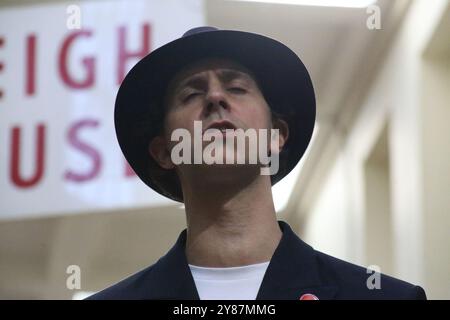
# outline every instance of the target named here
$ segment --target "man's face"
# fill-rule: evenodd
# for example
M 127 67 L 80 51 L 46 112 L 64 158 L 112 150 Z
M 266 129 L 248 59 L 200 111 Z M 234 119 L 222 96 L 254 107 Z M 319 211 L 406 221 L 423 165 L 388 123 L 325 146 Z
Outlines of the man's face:
M 216 59 L 203 61 L 186 68 L 176 75 L 169 87 L 166 102 L 167 111 L 165 121 L 165 130 L 167 134 L 178 128 L 184 128 L 193 133 L 193 127 L 194 121 L 202 121 L 203 128 L 207 128 L 211 123 L 223 120 L 233 123 L 235 127 L 244 129 L 251 128 L 257 129 L 270 128 L 271 122 L 270 109 L 254 79 L 244 67 L 230 61 Z
M 177 142 L 171 140 L 171 135 L 173 131 L 180 128 L 185 129 L 194 137 L 194 121 L 201 121 L 203 130 L 215 124 L 221 123 L 232 129 L 257 129 L 270 129 L 272 125 L 271 113 L 268 105 L 256 82 L 247 69 L 236 63 L 227 60 L 209 59 L 193 64 L 182 70 L 174 77 L 169 86 L 165 100 L 166 114 L 164 122 L 164 133 L 167 150 L 171 150 Z M 203 146 L 209 143 L 203 141 Z

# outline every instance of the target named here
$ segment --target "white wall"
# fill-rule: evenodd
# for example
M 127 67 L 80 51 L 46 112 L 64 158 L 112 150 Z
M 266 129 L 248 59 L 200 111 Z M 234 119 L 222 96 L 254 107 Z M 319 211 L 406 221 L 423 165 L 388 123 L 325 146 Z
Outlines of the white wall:
M 341 152 L 332 168 L 306 221 L 302 237 L 317 249 L 344 259 L 365 265 L 375 261 L 367 261 L 365 225 L 366 221 L 364 165 L 385 125 L 389 123 L 387 140 L 388 144 L 392 233 L 393 275 L 410 282 L 424 286 L 430 298 L 450 298 L 449 266 L 450 262 L 448 246 L 450 242 L 448 229 L 450 203 L 441 199 L 433 219 L 426 219 L 428 206 L 436 201 L 424 187 L 426 180 L 436 188 L 449 190 L 449 144 L 442 141 L 434 148 L 430 145 L 424 146 L 424 130 L 433 131 L 433 124 L 437 119 L 424 118 L 424 95 L 431 94 L 433 90 L 423 91 L 424 51 L 435 31 L 437 24 L 448 5 L 448 1 L 414 0 L 388 53 L 381 65 L 381 69 L 373 83 L 347 138 L 342 143 Z M 433 103 L 449 111 L 449 87 L 445 88 L 439 80 L 434 90 L 447 91 L 446 95 L 441 95 Z M 438 160 L 442 149 L 446 150 L 443 162 L 439 162 L 441 168 L 446 168 L 442 176 L 435 176 L 433 182 L 428 176 Z M 448 248 L 443 256 L 433 249 L 438 243 L 437 238 L 444 242 L 438 249 Z M 443 121 L 441 112 L 439 126 L 448 133 L 448 122 Z M 437 271 L 441 280 L 430 280 L 428 273 Z M 447 79 L 448 73 L 429 76 L 435 79 Z M 428 127 L 423 125 L 426 119 Z
M 446 57 L 438 58 L 426 58 L 423 68 L 424 81 L 423 96 L 423 148 L 424 160 L 423 164 L 424 176 L 423 190 L 424 194 L 425 252 L 425 275 L 427 284 L 434 289 L 432 294 L 438 297 L 450 297 L 450 211 L 450 128 L 449 124 L 450 114 L 450 39 Z
M 347 235 L 351 234 L 349 229 L 347 203 L 345 197 L 348 193 L 345 176 L 345 171 L 343 158 L 339 157 L 335 164 L 327 181 L 323 188 L 320 199 L 303 228 L 302 238 L 322 251 L 326 253 L 333 254 L 339 257 L 347 259 L 352 259 L 348 251 L 349 249 Z

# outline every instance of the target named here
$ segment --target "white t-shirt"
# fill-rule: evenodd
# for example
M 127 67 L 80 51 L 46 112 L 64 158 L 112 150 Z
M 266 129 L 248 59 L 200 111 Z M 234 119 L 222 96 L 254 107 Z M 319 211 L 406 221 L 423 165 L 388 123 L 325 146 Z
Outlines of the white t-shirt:
M 246 266 L 223 268 L 212 268 L 189 265 L 199 296 L 201 300 L 255 300 L 260 287 L 269 262 L 265 262 Z

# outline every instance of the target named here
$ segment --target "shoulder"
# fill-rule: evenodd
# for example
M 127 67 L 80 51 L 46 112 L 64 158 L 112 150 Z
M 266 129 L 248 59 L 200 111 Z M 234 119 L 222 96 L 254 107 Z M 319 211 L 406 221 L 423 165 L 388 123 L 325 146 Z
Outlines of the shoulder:
M 336 298 L 341 299 L 426 299 L 425 291 L 420 287 L 384 274 L 375 272 L 366 268 L 344 261 L 315 250 L 316 258 L 322 278 L 326 281 L 332 283 L 338 287 L 338 292 Z
M 104 289 L 99 292 L 88 297 L 86 300 L 135 300 L 142 299 L 144 295 L 149 293 L 144 291 L 152 289 L 145 285 L 152 282 L 153 275 L 152 271 L 153 271 L 155 264 L 148 267 Z

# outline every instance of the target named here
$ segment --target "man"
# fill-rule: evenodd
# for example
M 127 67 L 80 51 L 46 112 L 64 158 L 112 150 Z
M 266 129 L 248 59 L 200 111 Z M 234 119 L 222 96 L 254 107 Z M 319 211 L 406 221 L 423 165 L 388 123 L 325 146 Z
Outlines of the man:
M 370 276 L 365 269 L 318 252 L 298 238 L 285 222 L 277 221 L 270 187 L 288 174 L 300 160 L 311 138 L 315 119 L 315 98 L 311 79 L 302 62 L 289 48 L 274 40 L 257 34 L 235 31 L 222 31 L 207 26 L 190 30 L 180 38 L 152 52 L 132 69 L 122 84 L 116 100 L 115 121 L 119 143 L 125 156 L 139 177 L 151 188 L 172 199 L 185 203 L 187 229 L 182 232 L 173 248 L 155 264 L 90 297 L 94 299 L 299 299 L 304 300 L 327 299 L 426 299 L 422 288 L 381 274 L 378 288 L 372 288 L 368 280 Z M 202 124 L 201 137 L 206 138 L 209 130 L 216 129 L 210 136 L 216 139 L 202 139 L 199 146 L 203 156 L 209 141 L 222 141 L 210 154 L 216 160 L 226 160 L 227 156 L 242 156 L 245 160 L 243 164 L 223 161 L 192 163 L 193 159 L 199 155 L 193 141 L 178 154 L 184 161 L 176 162 L 174 149 L 179 150 L 179 140 L 173 138 L 177 129 L 191 137 L 196 135 L 196 124 Z M 237 139 L 239 130 L 277 133 L 265 136 L 255 135 L 242 149 L 226 143 Z M 258 161 L 250 163 L 253 144 L 258 146 Z M 263 170 L 276 162 L 280 162 L 270 174 L 262 174 Z M 270 163 L 263 161 L 264 156 L 270 156 Z

